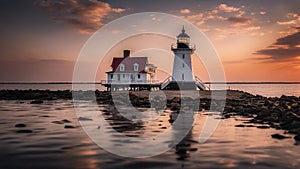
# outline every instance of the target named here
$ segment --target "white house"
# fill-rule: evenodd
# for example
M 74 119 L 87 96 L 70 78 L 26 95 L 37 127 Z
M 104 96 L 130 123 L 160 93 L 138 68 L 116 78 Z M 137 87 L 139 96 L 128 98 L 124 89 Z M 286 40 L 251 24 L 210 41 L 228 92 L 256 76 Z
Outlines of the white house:
M 152 64 L 148 64 L 148 58 L 146 57 L 130 57 L 130 50 L 124 50 L 123 52 L 124 54 L 122 58 L 113 58 L 113 60 L 111 66 L 112 70 L 108 72 L 106 72 L 107 74 L 107 83 L 110 84 L 144 84 L 151 83 L 151 79 L 152 80 L 156 70 L 156 67 Z

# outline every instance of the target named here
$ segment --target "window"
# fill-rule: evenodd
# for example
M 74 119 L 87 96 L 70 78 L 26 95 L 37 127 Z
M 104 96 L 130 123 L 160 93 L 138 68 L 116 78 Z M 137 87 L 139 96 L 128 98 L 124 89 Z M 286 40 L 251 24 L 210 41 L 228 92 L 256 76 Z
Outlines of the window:
M 124 64 L 120 64 L 120 71 L 124 71 L 125 69 L 125 65 Z
M 185 54 L 183 54 L 182 57 L 182 59 L 185 59 Z
M 125 74 L 123 74 L 123 78 L 125 78 Z
M 184 80 L 184 74 L 182 74 L 182 80 Z
M 140 73 L 139 75 L 138 73 L 138 79 L 142 78 L 141 77 Z
M 136 62 L 134 65 L 134 71 L 138 71 L 139 70 L 139 66 Z
M 185 67 L 185 63 L 182 64 L 183 68 Z
M 111 79 L 113 79 L 113 74 L 110 75 Z

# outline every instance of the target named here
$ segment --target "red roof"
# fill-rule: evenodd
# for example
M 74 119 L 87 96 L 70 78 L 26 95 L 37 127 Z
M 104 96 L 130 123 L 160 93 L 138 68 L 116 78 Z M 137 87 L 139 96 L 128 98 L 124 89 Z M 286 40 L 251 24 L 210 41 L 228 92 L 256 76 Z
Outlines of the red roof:
M 120 72 L 120 68 L 119 66 L 120 64 L 124 64 L 125 66 L 125 70 L 121 72 L 145 72 L 145 70 L 147 62 L 147 57 L 127 57 L 125 58 L 113 58 L 112 65 L 111 63 L 112 71 L 110 72 Z M 136 62 L 139 66 L 138 67 L 138 71 L 134 71 L 134 65 Z

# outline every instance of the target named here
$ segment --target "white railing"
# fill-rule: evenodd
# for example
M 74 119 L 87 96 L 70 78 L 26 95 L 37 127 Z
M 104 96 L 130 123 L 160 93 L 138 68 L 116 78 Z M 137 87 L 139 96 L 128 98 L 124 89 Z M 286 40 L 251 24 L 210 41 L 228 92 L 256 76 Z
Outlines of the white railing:
M 196 76 L 195 77 L 195 83 L 199 89 L 206 90 L 210 90 L 210 87 L 206 86 L 204 82 L 199 78 Z
M 153 84 L 157 83 L 158 85 L 159 81 L 160 80 L 145 80 L 147 81 L 143 80 L 101 80 L 100 83 L 103 84 Z
M 172 80 L 172 76 L 170 76 L 164 80 L 161 84 L 161 89 L 164 89 Z

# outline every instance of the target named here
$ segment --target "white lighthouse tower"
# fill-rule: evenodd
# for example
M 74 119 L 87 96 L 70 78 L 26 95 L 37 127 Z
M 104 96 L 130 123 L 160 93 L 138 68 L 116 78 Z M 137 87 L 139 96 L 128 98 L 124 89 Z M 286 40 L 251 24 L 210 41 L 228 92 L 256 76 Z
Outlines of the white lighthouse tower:
M 190 36 L 185 33 L 184 25 L 181 31 L 181 32 L 177 37 L 177 42 L 171 46 L 171 49 L 174 53 L 174 61 L 173 68 L 172 79 L 164 82 L 162 85 L 162 89 L 177 90 L 196 90 L 197 86 L 200 90 L 205 90 L 205 85 L 198 79 L 195 80 L 194 77 L 192 69 L 191 56 L 195 50 L 195 46 L 191 45 L 190 42 Z
M 174 53 L 174 61 L 172 77 L 172 81 L 183 82 L 194 82 L 193 77 L 191 61 L 191 55 L 195 49 L 195 47 L 191 47 L 190 42 L 190 36 L 185 33 L 185 30 L 183 26 L 181 33 L 177 36 L 177 43 L 171 47 L 171 48 Z

